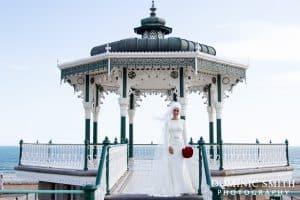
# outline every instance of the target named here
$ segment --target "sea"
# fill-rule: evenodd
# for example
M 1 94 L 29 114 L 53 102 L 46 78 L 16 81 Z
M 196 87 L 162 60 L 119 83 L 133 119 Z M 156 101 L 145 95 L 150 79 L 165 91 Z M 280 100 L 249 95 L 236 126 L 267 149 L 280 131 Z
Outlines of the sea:
M 0 146 L 0 173 L 2 173 L 5 175 L 11 175 L 15 174 L 14 167 L 17 166 L 19 157 L 19 147 L 15 146 Z M 300 146 L 295 147 L 293 147 L 295 146 L 289 147 L 289 153 L 290 165 L 294 167 L 294 178 L 295 180 L 300 181 Z

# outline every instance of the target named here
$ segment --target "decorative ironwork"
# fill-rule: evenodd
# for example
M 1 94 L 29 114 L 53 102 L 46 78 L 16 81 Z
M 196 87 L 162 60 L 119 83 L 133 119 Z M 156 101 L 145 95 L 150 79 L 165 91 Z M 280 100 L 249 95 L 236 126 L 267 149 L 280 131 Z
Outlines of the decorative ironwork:
M 179 74 L 178 75 L 178 71 L 171 71 L 171 72 L 170 76 L 174 79 L 177 79 Z
M 89 74 L 89 73 L 98 71 L 103 70 L 107 71 L 108 69 L 108 60 L 100 60 L 100 61 L 89 63 L 87 63 L 71 67 L 67 68 L 61 70 L 61 79 L 63 79 L 68 76 L 72 76 L 82 74 Z
M 222 144 L 223 155 L 223 166 L 224 170 L 233 169 L 259 168 L 266 167 L 270 167 L 287 166 L 286 149 L 286 144 Z M 213 170 L 219 170 L 220 164 L 220 155 L 219 151 L 220 151 L 219 145 L 215 144 L 209 145 L 207 143 L 206 148 L 210 169 Z
M 222 80 L 222 83 L 226 85 L 230 83 L 230 79 L 228 77 L 224 77 Z
M 128 72 L 128 76 L 130 79 L 134 79 L 136 77 L 136 73 L 134 71 L 130 71 Z
M 191 58 L 112 58 L 111 61 L 111 66 L 114 67 L 130 67 L 134 66 L 153 67 L 175 67 L 194 66 L 195 64 L 195 59 Z
M 85 80 L 81 77 L 80 76 L 77 80 L 77 82 L 79 85 L 83 85 L 84 81 Z
M 239 79 L 243 79 L 246 78 L 246 69 L 233 66 L 232 66 L 228 64 L 223 64 L 216 62 L 211 61 L 202 59 L 198 59 L 198 67 L 199 71 L 204 72 L 215 74 L 222 74 L 224 75 L 238 77 Z
M 69 144 L 32 144 L 24 143 L 23 148 L 21 161 L 21 165 L 26 165 L 43 167 L 50 168 L 76 169 L 81 170 L 84 168 L 84 160 L 85 152 L 84 154 L 85 145 Z M 88 145 L 88 151 L 89 149 L 88 158 L 88 169 L 97 169 L 99 162 L 99 156 L 101 153 L 102 145 Z M 93 152 L 97 149 L 97 157 L 93 158 Z

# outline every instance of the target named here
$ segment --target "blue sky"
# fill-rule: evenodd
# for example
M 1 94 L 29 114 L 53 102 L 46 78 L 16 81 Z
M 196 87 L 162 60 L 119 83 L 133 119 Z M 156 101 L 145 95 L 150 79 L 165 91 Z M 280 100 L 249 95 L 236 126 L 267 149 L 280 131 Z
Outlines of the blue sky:
M 0 145 L 16 145 L 21 138 L 28 142 L 38 141 L 46 142 L 51 139 L 57 143 L 82 143 L 84 138 L 84 116 L 81 101 L 68 85 L 60 83 L 60 73 L 57 67 L 57 59 L 60 63 L 89 56 L 90 49 L 97 45 L 130 37 L 136 37 L 132 29 L 140 24 L 140 19 L 149 16 L 150 0 L 104 1 L 81 1 L 77 0 L 67 1 L 60 0 L 46 1 L 29 0 L 25 1 L 1 1 L 0 16 L 0 56 L 1 78 L 0 90 L 1 94 L 0 113 Z M 262 142 L 283 142 L 287 137 L 292 145 L 300 145 L 299 127 L 300 99 L 300 15 L 299 10 L 300 4 L 299 0 L 264 0 L 240 1 L 236 0 L 220 1 L 207 1 L 191 0 L 187 1 L 171 0 L 158 0 L 156 3 L 158 16 L 165 18 L 168 26 L 173 28 L 172 35 L 214 46 L 219 56 L 250 65 L 247 75 L 247 84 L 239 84 L 225 102 L 223 116 L 223 142 L 254 142 L 256 137 Z M 150 96 L 141 102 L 136 114 L 135 127 L 135 143 L 147 143 L 157 138 L 161 129 L 158 122 L 153 119 L 160 115 L 165 106 L 164 100 L 157 96 Z M 206 109 L 200 96 L 190 95 L 189 100 L 187 122 L 189 130 L 187 135 L 197 138 L 201 136 L 208 137 L 208 120 Z M 100 120 L 99 141 L 107 134 L 110 138 L 119 137 L 119 109 L 116 95 L 106 96 L 100 112 Z

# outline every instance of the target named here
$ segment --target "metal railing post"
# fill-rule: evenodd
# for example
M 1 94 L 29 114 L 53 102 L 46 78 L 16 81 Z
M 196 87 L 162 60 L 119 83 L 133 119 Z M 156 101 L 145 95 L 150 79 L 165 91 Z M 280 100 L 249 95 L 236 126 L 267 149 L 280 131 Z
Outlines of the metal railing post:
M 95 187 L 97 186 L 91 185 L 87 185 L 83 188 L 84 192 L 84 199 L 87 200 L 95 200 L 95 192 L 97 188 Z
M 116 138 L 115 136 L 114 143 L 114 144 L 118 144 L 117 136 Z
M 260 149 L 259 145 L 260 143 L 258 139 L 256 137 L 257 151 L 257 162 L 260 163 L 261 162 L 260 159 Z
M 19 151 L 19 167 L 21 164 L 22 155 L 23 151 L 23 140 L 21 139 L 19 143 L 20 144 Z
M 105 163 L 104 164 L 106 157 L 107 149 L 107 145 L 110 143 L 107 136 L 106 138 L 105 136 L 105 140 L 103 142 L 102 150 L 99 164 L 96 180 L 96 186 L 99 186 L 101 183 L 103 172 L 102 174 L 103 170 L 103 167 Z
M 220 150 L 219 154 L 220 158 L 220 164 L 219 169 L 220 171 L 223 170 L 223 142 L 224 141 L 220 140 L 219 148 Z
M 93 159 L 97 159 L 97 154 L 98 148 L 97 144 L 94 143 L 93 146 Z
M 288 144 L 289 144 L 287 139 L 285 140 L 286 148 L 286 152 L 287 166 L 291 165 L 289 163 L 289 155 Z
M 109 179 L 109 158 L 110 140 L 109 141 L 108 137 L 105 137 L 104 141 L 103 142 L 103 148 L 106 148 L 107 150 L 106 158 L 105 158 L 106 160 L 106 164 L 105 162 L 106 166 L 106 194 L 110 194 L 110 190 L 109 186 L 110 188 Z
M 125 142 L 127 145 L 127 171 L 129 169 L 128 165 L 129 161 L 129 142 L 127 137 L 125 140 Z
M 193 138 L 191 136 L 189 143 L 191 146 L 193 143 Z
M 107 148 L 106 163 L 106 195 L 109 195 L 110 194 L 110 190 L 109 186 L 110 188 L 109 179 L 109 158 L 110 160 L 109 155 L 109 153 L 110 147 Z
M 212 195 L 212 199 L 215 200 L 222 200 L 223 198 L 223 193 L 222 195 L 223 191 L 223 188 L 220 186 L 214 186 L 216 187 L 211 187 Z
M 210 148 L 210 158 L 213 159 L 214 159 L 214 147 L 211 143 Z
M 84 170 L 88 170 L 88 147 L 89 141 L 87 140 L 86 139 L 84 143 L 85 143 L 84 149 L 85 147 L 84 152 L 85 155 L 84 156 Z
M 202 137 L 201 137 L 199 141 L 198 142 L 198 146 L 197 146 L 199 153 L 198 151 L 199 156 L 198 154 L 199 158 L 199 181 L 198 185 L 199 183 L 198 190 L 198 195 L 202 195 L 202 189 L 201 191 L 202 181 L 202 150 L 204 143 L 204 141 Z
M 51 151 L 52 140 L 51 139 L 48 143 L 47 154 L 47 161 L 48 167 L 52 167 L 50 165 Z

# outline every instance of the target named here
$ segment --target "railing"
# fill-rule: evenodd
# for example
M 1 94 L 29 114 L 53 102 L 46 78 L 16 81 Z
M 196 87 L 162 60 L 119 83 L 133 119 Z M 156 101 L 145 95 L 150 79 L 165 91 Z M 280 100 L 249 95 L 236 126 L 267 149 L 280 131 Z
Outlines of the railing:
M 73 144 L 42 144 L 26 143 L 20 142 L 20 158 L 19 165 L 23 165 L 41 167 L 52 168 L 75 169 L 79 170 L 84 169 L 97 169 L 99 163 L 99 159 L 101 154 L 102 145 L 100 144 L 95 145 Z
M 1 194 L 8 195 L 7 198 L 11 199 L 14 197 L 16 197 L 16 199 L 20 199 L 33 200 L 38 199 L 38 195 L 52 194 L 55 195 L 67 195 L 65 194 L 74 195 L 82 195 L 86 196 L 87 192 L 86 188 L 82 189 L 84 190 L 0 190 L 0 197 L 2 197 Z M 14 196 L 11 196 L 12 195 Z
M 15 194 L 13 195 L 19 194 L 26 195 L 27 200 L 30 194 L 35 195 L 31 199 L 36 199 L 37 195 L 54 194 L 63 194 L 84 195 L 84 199 L 87 200 L 104 199 L 107 184 L 106 183 L 106 176 L 103 176 L 106 170 L 105 164 L 106 160 L 107 151 L 109 144 L 109 140 L 106 138 L 103 143 L 100 154 L 98 154 L 99 160 L 99 166 L 97 166 L 98 170 L 97 176 L 96 178 L 95 185 L 87 185 L 81 190 L 0 190 L 0 194 Z M 37 145 L 38 148 L 34 150 L 44 150 L 40 152 L 33 155 L 33 158 L 44 158 L 39 160 L 45 161 L 45 147 L 50 147 L 44 144 L 40 145 L 34 144 L 24 144 L 23 145 L 21 141 L 20 150 L 20 159 L 19 164 L 22 164 L 24 156 L 26 157 L 32 149 L 34 149 L 33 145 Z M 43 163 L 37 166 L 48 167 L 50 162 L 46 161 L 46 165 L 44 161 Z M 59 158 L 65 158 L 68 156 L 61 156 L 61 153 L 58 152 Z M 31 158 L 28 162 L 30 165 L 35 164 L 35 162 L 30 162 Z M 80 150 L 80 154 L 85 154 L 84 149 L 82 153 Z M 69 156 L 70 151 L 64 154 Z M 77 147 L 83 145 L 73 145 Z M 61 150 L 66 148 L 58 148 Z M 54 145 L 56 147 L 60 145 L 55 145 Z M 67 145 L 61 145 L 65 147 Z M 53 146 L 51 143 L 51 147 Z M 47 150 L 50 148 L 46 148 Z
M 95 188 L 94 195 L 95 199 L 104 199 L 105 194 L 110 194 L 111 189 L 124 174 L 127 170 L 128 162 L 127 164 L 128 152 L 128 144 L 110 144 L 110 142 L 106 136 L 105 141 L 104 139 L 103 144 L 102 152 L 97 175 L 94 188 Z
M 127 144 L 116 144 L 118 145 L 113 145 L 109 146 L 107 155 L 106 159 L 106 163 L 107 189 L 107 194 L 110 194 L 110 189 L 116 184 L 120 177 L 122 177 L 127 170 L 128 165 L 127 162 Z
M 92 199 L 96 197 L 103 200 L 105 194 L 109 194 L 111 189 L 121 176 L 126 172 L 128 164 L 128 148 L 127 144 L 111 144 L 107 137 L 102 144 L 94 145 L 68 145 L 46 144 L 32 144 L 20 142 L 20 159 L 19 163 L 22 165 L 29 165 L 45 167 L 50 167 L 76 169 L 84 169 L 86 164 L 89 169 L 98 169 L 95 185 L 89 185 L 75 192 L 84 193 L 86 199 Z M 189 170 L 192 175 L 192 183 L 194 188 L 198 188 L 197 193 L 203 196 L 204 200 L 217 199 L 222 199 L 220 194 L 223 190 L 221 187 L 212 187 L 210 170 L 236 169 L 281 166 L 285 166 L 289 165 L 288 150 L 288 141 L 284 144 L 206 144 L 202 138 L 197 143 L 192 144 L 194 151 L 194 155 L 191 159 L 187 159 Z M 134 159 L 148 161 L 155 160 L 155 150 L 158 145 L 143 145 L 134 145 L 133 151 L 134 155 Z M 24 194 L 38 193 L 34 191 L 18 191 Z M 38 190 L 42 193 L 44 191 Z
M 223 198 L 219 194 L 218 192 L 223 190 L 224 189 L 220 187 L 216 187 L 212 185 L 210 170 L 209 165 L 207 150 L 206 149 L 202 136 L 198 142 L 199 143 L 194 143 L 190 145 L 193 147 L 194 154 L 193 154 L 192 158 L 186 160 L 187 163 L 188 161 L 188 169 L 190 173 L 192 176 L 191 177 L 192 183 L 194 188 L 197 188 L 197 193 L 198 195 L 202 195 L 204 200 L 220 200 Z
M 85 157 L 88 157 L 88 166 L 92 169 L 98 169 L 94 185 L 87 185 L 81 190 L 4 190 L 0 191 L 0 194 L 23 194 L 27 196 L 30 194 L 34 194 L 34 200 L 38 194 L 83 194 L 85 200 L 93 200 L 95 199 L 100 200 L 105 198 L 105 194 L 109 194 L 110 190 L 118 180 L 127 170 L 128 162 L 128 144 L 111 144 L 107 136 L 101 145 L 81 145 L 59 144 L 32 144 L 20 142 L 20 154 L 19 165 L 27 165 L 45 167 L 59 167 L 71 169 L 83 169 L 86 162 Z M 65 163 L 67 161 L 76 163 L 63 165 L 56 163 Z M 70 155 L 78 153 L 80 155 Z M 59 160 L 54 161 L 54 157 Z M 62 159 L 66 159 L 66 161 L 62 161 Z M 37 161 L 33 160 L 37 158 Z
M 198 175 L 194 177 L 193 182 L 199 181 L 198 195 L 202 194 L 204 200 L 216 199 L 219 200 L 223 199 L 223 193 L 224 189 L 220 186 L 213 186 L 211 180 L 210 167 L 215 170 L 232 169 L 259 168 L 268 167 L 289 166 L 288 147 L 288 142 L 286 139 L 285 144 L 236 144 L 232 143 L 228 144 L 209 144 L 205 144 L 203 138 L 201 137 L 197 144 L 191 143 L 196 151 L 196 145 L 198 149 L 199 147 L 198 155 L 193 156 L 194 162 L 198 159 L 199 163 L 199 173 L 193 173 Z M 246 193 L 249 192 L 262 195 L 269 194 L 265 191 L 260 191 L 260 193 L 255 193 L 258 192 L 254 190 L 252 191 L 246 191 Z M 297 194 L 297 192 L 290 192 L 287 196 Z M 228 194 L 232 191 L 227 191 Z
M 205 144 L 206 149 L 206 153 L 208 157 L 209 166 L 211 170 L 223 170 L 240 169 L 253 168 L 274 167 L 287 166 L 289 165 L 288 148 L 288 143 L 286 140 L 285 144 L 254 144 L 242 143 L 210 144 Z

